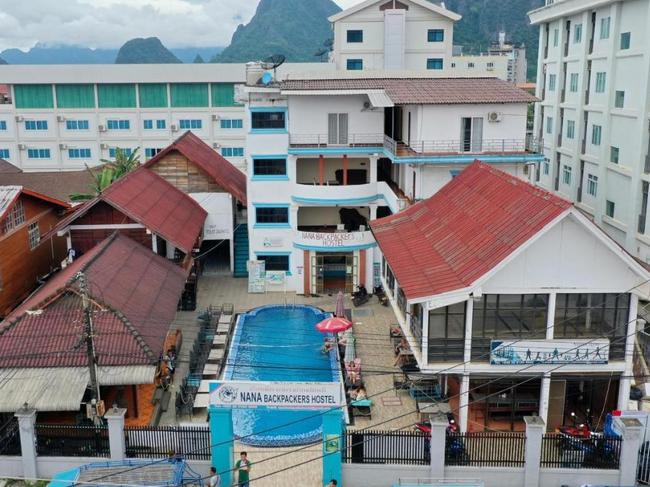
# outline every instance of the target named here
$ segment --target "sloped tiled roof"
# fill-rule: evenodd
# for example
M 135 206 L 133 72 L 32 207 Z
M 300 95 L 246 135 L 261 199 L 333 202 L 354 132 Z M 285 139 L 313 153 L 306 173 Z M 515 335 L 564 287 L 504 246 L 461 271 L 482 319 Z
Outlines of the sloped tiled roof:
M 289 79 L 282 82 L 280 87 L 284 91 L 307 91 L 312 90 L 321 91 L 383 89 L 393 102 L 398 105 L 411 104 L 423 105 L 428 104 L 489 104 L 526 103 L 538 101 L 538 99 L 508 82 L 497 78 L 354 78 L 324 79 Z
M 177 151 L 214 179 L 215 183 L 242 203 L 246 203 L 246 177 L 243 173 L 189 130 L 172 143 L 145 163 L 144 166 L 150 168 L 171 152 Z
M 12 207 L 14 202 L 18 199 L 21 194 L 24 194 L 29 196 L 52 204 L 60 207 L 64 209 L 69 208 L 69 205 L 66 203 L 23 187 L 21 186 L 11 185 L 9 186 L 0 186 L 0 222 L 4 219 L 8 210 Z
M 0 184 L 9 185 L 18 185 L 50 197 L 63 201 L 70 201 L 70 195 L 74 193 L 87 193 L 91 191 L 93 180 L 92 174 L 87 170 L 67 171 L 55 171 L 25 172 L 8 162 L 0 159 Z
M 22 173 L 22 170 L 16 166 L 1 158 L 0 159 L 0 175 L 2 175 L 2 177 L 6 174 Z M 0 181 L 0 182 L 4 184 L 9 184 L 1 180 Z
M 422 298 L 465 288 L 471 285 L 540 231 L 549 223 L 572 206 L 569 202 L 513 176 L 480 162 L 475 162 L 428 199 L 418 203 L 397 214 L 370 222 L 371 229 L 398 282 L 408 299 Z
M 184 288 L 186 271 L 127 237 L 116 233 L 95 247 L 56 275 L 0 324 L 0 368 L 15 367 L 84 367 L 87 363 L 82 308 L 77 273 L 83 270 L 87 280 L 92 312 L 96 351 L 99 365 L 105 366 L 154 364 L 159 359 L 170 324 L 174 318 L 178 301 Z

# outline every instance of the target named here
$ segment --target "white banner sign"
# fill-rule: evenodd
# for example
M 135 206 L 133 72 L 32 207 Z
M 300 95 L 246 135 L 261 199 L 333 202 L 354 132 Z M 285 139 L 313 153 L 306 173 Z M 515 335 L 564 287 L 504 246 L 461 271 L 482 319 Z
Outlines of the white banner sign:
M 204 240 L 221 240 L 233 238 L 233 206 L 231 194 L 226 193 L 191 193 L 190 195 L 208 214 L 205 221 L 204 228 Z
M 210 405 L 221 407 L 244 408 L 256 408 L 261 407 L 281 409 L 327 409 L 339 406 L 344 404 L 341 394 L 341 385 L 336 382 L 272 382 L 240 381 L 229 381 L 225 382 L 218 382 L 216 388 L 210 392 Z
M 527 340 L 513 341 L 491 340 L 490 364 L 495 365 L 541 364 L 561 364 L 565 363 L 578 364 L 607 364 L 609 357 L 609 340 L 605 339 L 589 340 L 569 340 L 559 340 Z

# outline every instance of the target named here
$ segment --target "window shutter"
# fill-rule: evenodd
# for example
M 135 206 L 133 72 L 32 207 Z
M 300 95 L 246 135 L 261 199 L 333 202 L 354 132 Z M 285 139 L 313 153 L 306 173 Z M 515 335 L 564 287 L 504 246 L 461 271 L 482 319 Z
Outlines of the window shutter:
M 348 114 L 346 113 L 339 114 L 339 119 L 338 130 L 339 132 L 338 143 L 342 145 L 348 145 Z
M 328 144 L 332 145 L 337 144 L 338 140 L 338 114 L 332 113 L 334 114 L 328 114 Z

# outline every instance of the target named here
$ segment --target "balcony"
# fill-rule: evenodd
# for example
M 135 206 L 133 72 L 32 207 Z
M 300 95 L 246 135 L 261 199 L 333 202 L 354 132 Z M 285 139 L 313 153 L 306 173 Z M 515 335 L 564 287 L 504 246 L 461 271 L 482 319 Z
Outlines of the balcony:
M 292 133 L 289 137 L 289 144 L 291 148 L 298 149 L 325 149 L 323 148 L 336 149 L 355 148 L 359 149 L 368 148 L 378 148 L 383 146 L 383 134 L 373 133 L 375 134 L 359 134 L 355 133 L 342 135 L 338 137 L 333 137 L 326 133 L 322 134 L 296 134 Z
M 294 239 L 294 245 L 301 249 L 338 251 L 343 250 L 353 250 L 371 247 L 375 244 L 374 237 L 370 231 L 337 231 L 334 227 L 329 231 L 321 231 L 325 228 L 321 228 L 320 231 L 298 231 Z
M 367 203 L 378 198 L 378 183 L 366 183 L 368 184 L 344 185 L 326 184 L 322 185 L 318 184 L 296 184 L 292 196 L 295 202 L 304 203 L 358 204 Z

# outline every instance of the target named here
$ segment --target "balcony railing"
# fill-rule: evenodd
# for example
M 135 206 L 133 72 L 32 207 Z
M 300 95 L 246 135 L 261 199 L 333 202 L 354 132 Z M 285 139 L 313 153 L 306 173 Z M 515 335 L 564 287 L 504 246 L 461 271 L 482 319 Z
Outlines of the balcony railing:
M 353 133 L 343 137 L 334 138 L 327 134 L 290 134 L 289 139 L 290 146 L 297 147 L 313 148 L 336 147 L 378 147 L 382 146 L 383 138 L 383 134 L 357 134 Z
M 404 157 L 432 154 L 432 155 L 457 154 L 491 154 L 539 152 L 541 147 L 541 141 L 534 137 L 529 135 L 524 138 L 518 139 L 484 139 L 480 141 L 440 140 L 418 140 L 412 141 L 407 144 L 402 142 L 397 142 L 389 136 L 384 136 L 384 148 L 399 157 L 406 156 Z

